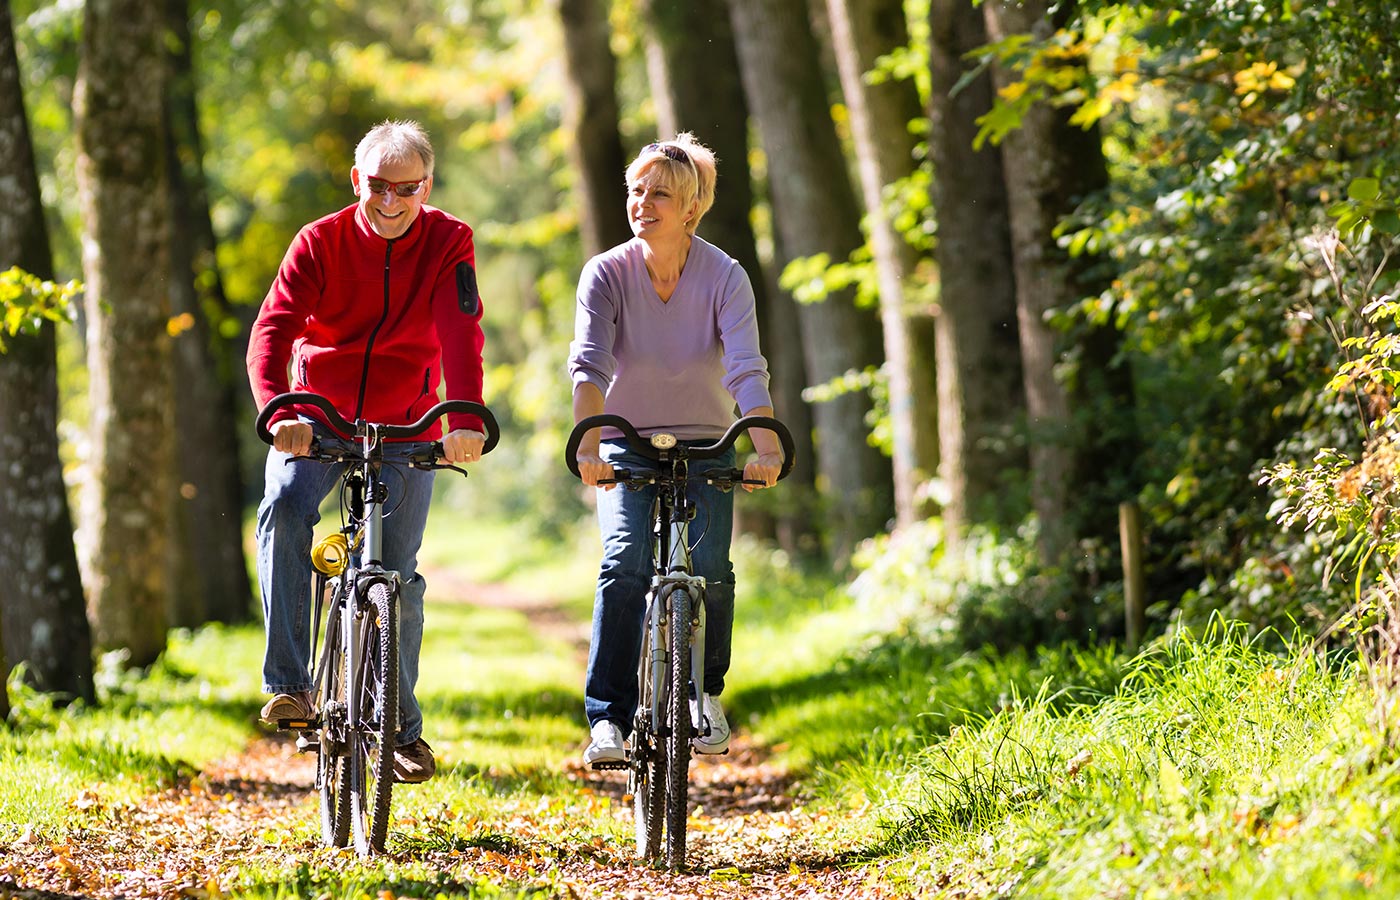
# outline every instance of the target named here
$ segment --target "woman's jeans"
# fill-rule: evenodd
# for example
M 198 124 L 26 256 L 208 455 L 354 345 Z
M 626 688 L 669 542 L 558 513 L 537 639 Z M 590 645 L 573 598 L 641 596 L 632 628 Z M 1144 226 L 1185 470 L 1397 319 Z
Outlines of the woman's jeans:
M 594 607 L 591 646 L 585 688 L 585 707 L 590 726 L 604 719 L 615 722 L 625 735 L 630 733 L 638 700 L 637 676 L 647 595 L 652 577 L 652 508 L 658 492 L 654 485 L 635 491 L 620 486 L 597 492 L 597 510 L 604 550 Z M 729 666 L 734 610 L 734 577 L 729 555 L 733 523 L 733 495 L 701 483 L 692 483 L 687 491 L 697 504 L 697 516 L 689 523 L 693 573 L 706 578 L 705 692 L 719 695 Z M 603 441 L 600 456 L 616 467 L 644 469 L 656 467 L 651 461 L 629 450 L 624 441 Z M 718 468 L 733 468 L 736 455 L 733 448 L 720 458 L 688 462 L 691 475 Z M 706 445 L 712 441 L 695 441 L 692 445 Z
M 310 669 L 311 568 L 310 559 L 314 527 L 320 520 L 319 507 L 349 464 L 325 464 L 305 459 L 293 461 L 290 455 L 270 449 L 265 470 L 265 494 L 258 511 L 256 532 L 258 569 L 266 629 L 263 688 L 268 694 L 310 691 L 313 686 Z M 422 635 L 425 582 L 416 570 L 416 555 L 421 544 L 432 496 L 433 472 L 386 464 L 381 472 L 388 491 L 382 535 L 383 567 L 400 573 L 399 691 L 400 717 L 397 745 L 410 744 L 421 736 L 422 714 L 414 694 Z M 385 460 L 402 460 L 425 447 L 419 442 L 386 442 Z M 350 446 L 315 422 L 312 427 L 323 447 Z

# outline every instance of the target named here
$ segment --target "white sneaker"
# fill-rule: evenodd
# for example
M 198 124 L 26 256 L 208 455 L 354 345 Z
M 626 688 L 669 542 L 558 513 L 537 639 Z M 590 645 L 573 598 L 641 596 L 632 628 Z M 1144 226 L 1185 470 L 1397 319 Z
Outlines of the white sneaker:
M 583 755 L 584 763 L 591 768 L 598 769 L 620 768 L 625 767 L 627 755 L 621 730 L 613 721 L 601 720 L 591 727 L 591 740 Z
M 704 699 L 704 710 L 700 720 L 698 732 L 692 739 L 692 745 L 697 752 L 703 754 L 722 754 L 727 752 L 730 741 L 730 728 L 718 697 L 707 694 Z M 696 701 L 691 700 L 692 718 L 694 718 Z M 708 735 L 705 732 L 708 719 Z

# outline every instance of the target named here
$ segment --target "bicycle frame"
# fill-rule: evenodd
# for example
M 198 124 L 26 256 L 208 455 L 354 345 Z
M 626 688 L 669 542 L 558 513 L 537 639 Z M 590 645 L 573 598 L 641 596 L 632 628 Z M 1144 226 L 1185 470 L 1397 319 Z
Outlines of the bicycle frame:
M 691 627 L 691 679 L 697 699 L 704 701 L 704 652 L 706 579 L 692 573 L 688 526 L 696 510 L 686 491 L 687 461 L 683 458 L 672 461 L 675 482 L 670 489 L 658 491 L 653 560 L 653 571 L 646 613 L 647 650 L 638 664 L 651 666 L 649 671 L 654 672 L 664 665 L 668 646 L 666 630 L 671 627 Z M 683 588 L 691 598 L 692 623 L 669 623 L 663 605 L 671 590 L 678 587 Z M 660 729 L 663 713 L 661 692 L 653 690 L 650 694 L 650 724 L 653 734 Z M 701 701 L 691 720 L 696 733 L 701 733 L 703 723 L 697 720 L 704 707 Z M 645 678 L 647 673 L 639 671 L 639 678 Z

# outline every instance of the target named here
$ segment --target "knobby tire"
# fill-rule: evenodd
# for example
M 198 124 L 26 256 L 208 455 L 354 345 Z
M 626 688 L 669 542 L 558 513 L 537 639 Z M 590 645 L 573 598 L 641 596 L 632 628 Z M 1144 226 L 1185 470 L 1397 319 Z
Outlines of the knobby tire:
M 344 724 L 345 682 L 344 623 L 339 611 L 339 579 L 335 579 L 321 659 L 322 672 L 317 700 L 320 719 L 317 756 L 317 782 L 320 799 L 321 826 L 323 842 L 333 848 L 345 847 L 349 842 L 351 812 L 348 768 L 345 763 Z
M 393 774 L 394 744 L 398 723 L 398 597 L 386 581 L 376 581 L 369 587 L 365 614 L 359 622 L 363 670 L 359 679 L 361 723 L 352 732 L 350 759 L 354 772 L 352 792 L 352 830 L 357 852 L 363 855 L 383 851 L 387 837 Z
M 639 707 L 633 737 L 633 761 L 630 778 L 633 796 L 635 829 L 638 857 L 645 860 L 653 860 L 661 856 L 665 791 L 665 766 L 661 743 L 656 732 L 658 724 L 650 721 L 651 699 L 656 691 L 662 693 L 661 709 L 666 709 L 665 692 L 667 686 L 666 675 L 652 670 L 650 649 L 652 617 L 660 612 L 653 606 L 644 626 L 644 643 L 639 669 Z
M 668 661 L 665 736 L 663 741 L 666 779 L 665 802 L 665 865 L 678 872 L 685 867 L 686 822 L 688 811 L 688 768 L 690 759 L 691 723 L 689 703 L 691 611 L 688 592 L 680 587 L 671 591 L 667 599 L 668 637 Z

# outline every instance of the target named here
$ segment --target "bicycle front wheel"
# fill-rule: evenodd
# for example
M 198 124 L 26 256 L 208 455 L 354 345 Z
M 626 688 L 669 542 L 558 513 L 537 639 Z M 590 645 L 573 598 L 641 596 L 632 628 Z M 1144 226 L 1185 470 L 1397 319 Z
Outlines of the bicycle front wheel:
M 689 594 L 685 589 L 676 588 L 667 596 L 666 613 L 668 620 L 668 660 L 664 747 L 666 780 L 665 799 L 665 863 L 671 870 L 679 871 L 685 867 L 686 820 L 688 813 L 688 768 L 690 759 L 692 726 L 689 705 L 690 683 L 690 653 L 691 615 Z
M 386 581 L 374 581 L 368 591 L 367 606 L 358 621 L 361 668 L 356 683 L 360 719 L 351 730 L 347 757 L 351 770 L 351 823 L 356 850 L 362 855 L 383 851 L 387 837 L 393 776 L 394 741 L 398 723 L 398 595 Z
M 349 775 L 345 754 L 345 661 L 343 623 L 338 606 L 333 606 L 328 619 L 319 665 L 317 776 L 323 841 L 328 847 L 341 848 L 349 843 L 351 813 Z
M 653 628 L 653 618 L 657 613 L 657 607 L 651 606 L 644 627 L 645 643 L 639 664 L 639 706 L 632 738 L 632 757 L 629 784 L 633 797 L 635 834 L 638 857 L 645 860 L 657 859 L 661 853 L 666 779 L 665 759 L 658 733 L 659 723 L 652 720 L 653 699 L 659 692 L 661 701 L 657 706 L 666 709 L 667 671 L 657 671 L 652 667 L 651 641 L 664 641 L 664 637 Z

